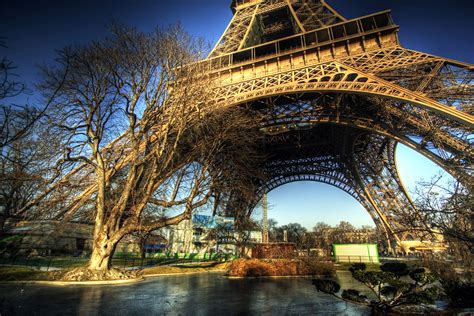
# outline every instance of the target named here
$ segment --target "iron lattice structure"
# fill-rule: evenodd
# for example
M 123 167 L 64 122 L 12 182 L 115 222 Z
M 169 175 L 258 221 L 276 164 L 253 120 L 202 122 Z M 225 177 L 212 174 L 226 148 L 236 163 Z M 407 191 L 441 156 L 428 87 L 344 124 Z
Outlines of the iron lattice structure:
M 268 157 L 263 167 L 269 181 L 262 184 L 261 193 L 293 181 L 314 180 L 335 186 L 350 194 L 368 210 L 378 228 L 382 230 L 392 246 L 403 239 L 404 228 L 400 217 L 413 212 L 415 208 L 400 179 L 395 162 L 396 145 L 401 142 L 432 160 L 468 187 L 472 187 L 474 153 L 472 144 L 473 136 L 474 66 L 456 61 L 404 48 L 400 44 L 397 33 L 399 28 L 392 19 L 389 10 L 354 19 L 348 20 L 338 13 L 323 0 L 234 0 L 231 5 L 234 15 L 224 33 L 206 60 L 209 74 L 219 82 L 214 97 L 224 106 L 248 106 L 263 114 L 262 130 L 266 135 L 264 150 Z

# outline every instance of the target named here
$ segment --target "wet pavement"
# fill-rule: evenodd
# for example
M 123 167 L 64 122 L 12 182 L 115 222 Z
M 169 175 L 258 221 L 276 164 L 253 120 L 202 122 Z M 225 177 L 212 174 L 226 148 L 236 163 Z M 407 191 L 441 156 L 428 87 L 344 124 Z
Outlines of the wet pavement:
M 220 272 L 188 275 L 154 277 L 135 284 L 107 286 L 49 286 L 29 284 L 0 284 L 0 315 L 197 315 L 368 315 L 369 311 L 367 307 L 349 303 L 316 291 L 309 278 L 249 279 L 227 279 Z M 341 276 L 341 283 L 345 286 L 346 276 Z

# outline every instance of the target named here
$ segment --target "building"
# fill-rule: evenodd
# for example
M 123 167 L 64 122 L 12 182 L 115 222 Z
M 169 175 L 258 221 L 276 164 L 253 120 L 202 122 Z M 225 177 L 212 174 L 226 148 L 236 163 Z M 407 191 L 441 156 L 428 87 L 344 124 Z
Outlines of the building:
M 448 248 L 445 242 L 444 237 L 439 231 L 433 231 L 432 234 L 423 238 L 416 238 L 411 234 L 406 234 L 404 240 L 400 241 L 399 245 L 403 254 L 408 255 L 414 255 L 433 254 L 443 252 L 447 250 Z
M 199 254 L 212 253 L 236 254 L 243 251 L 242 245 L 262 242 L 262 235 L 260 231 L 252 231 L 241 233 L 236 232 L 234 228 L 234 218 L 228 217 L 202 215 L 194 214 L 190 220 L 185 220 L 174 226 L 166 227 L 150 234 L 131 234 L 124 237 L 117 246 L 115 254 L 137 255 L 143 252 L 148 253 L 166 252 L 171 253 L 195 253 Z M 4 235 L 9 236 L 15 236 L 15 244 L 12 248 L 14 254 L 33 256 L 40 255 L 63 255 L 86 256 L 91 253 L 92 245 L 93 225 L 88 223 L 66 222 L 47 220 L 39 221 L 17 221 L 9 223 Z
M 191 219 L 183 221 L 177 225 L 169 229 L 169 250 L 173 253 L 196 253 L 200 254 L 207 253 L 215 253 L 236 254 L 243 251 L 238 246 L 242 244 L 253 243 L 258 243 L 262 241 L 262 233 L 259 231 L 252 231 L 240 233 L 235 231 L 234 226 L 234 217 L 226 217 L 194 214 Z
M 92 225 L 80 223 L 75 223 L 55 221 L 19 221 L 15 223 L 9 223 L 10 227 L 5 231 L 4 235 L 9 236 L 15 236 L 18 238 L 15 242 L 15 252 L 22 255 L 36 256 L 37 255 L 85 255 L 90 253 L 92 248 L 92 233 L 93 229 Z
M 87 223 L 67 222 L 48 220 L 42 220 L 40 221 L 17 221 L 8 223 L 8 227 L 4 233 L 4 236 L 17 237 L 14 242 L 14 253 L 20 255 L 36 256 L 63 255 L 86 256 L 91 253 L 92 245 L 93 225 Z M 139 236 L 131 235 L 127 235 L 118 243 L 115 254 L 139 254 L 143 245 L 156 249 L 161 248 L 167 241 L 159 236 L 153 235 L 147 236 L 143 242 Z

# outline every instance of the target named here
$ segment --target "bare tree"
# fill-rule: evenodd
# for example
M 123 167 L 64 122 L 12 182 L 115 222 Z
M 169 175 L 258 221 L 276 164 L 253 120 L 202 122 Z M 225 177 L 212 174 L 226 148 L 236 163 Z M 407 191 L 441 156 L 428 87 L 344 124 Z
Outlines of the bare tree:
M 5 103 L 7 99 L 16 97 L 17 96 L 24 92 L 25 88 L 24 84 L 15 80 L 16 76 L 13 72 L 15 68 L 13 62 L 4 56 L 0 62 L 0 144 L 1 152 L 3 156 L 3 149 L 14 141 L 23 136 L 28 129 L 27 127 L 33 122 L 32 117 L 34 117 L 30 111 L 26 111 L 12 104 Z M 0 37 L 0 47 L 5 48 L 6 46 L 3 38 Z M 15 128 L 25 124 L 23 123 L 27 122 L 26 126 L 21 126 L 21 128 Z
M 341 243 L 349 243 L 353 242 L 352 237 L 352 236 L 356 229 L 353 225 L 348 222 L 344 221 L 340 221 L 338 225 L 337 224 L 331 233 L 331 242 L 340 244 Z
M 322 249 L 324 255 L 328 256 L 330 254 L 332 242 L 331 235 L 332 227 L 329 225 L 323 222 L 318 222 L 313 228 L 313 232 L 315 236 L 315 240 L 316 246 L 317 248 Z
M 275 242 L 278 241 L 277 231 L 278 223 L 275 219 L 269 218 L 267 222 L 268 222 L 269 239 L 271 242 Z
M 93 249 L 88 270 L 108 271 L 111 267 L 111 260 L 117 244 L 124 236 L 133 232 L 149 232 L 190 218 L 191 212 L 209 202 L 222 203 L 228 190 L 240 190 L 242 195 L 251 192 L 252 160 L 256 157 L 253 144 L 259 139 L 255 118 L 244 109 L 222 109 L 209 97 L 213 82 L 204 75 L 204 64 L 195 62 L 201 57 L 202 47 L 178 26 L 148 34 L 124 26 L 115 26 L 111 37 L 85 46 L 65 48 L 59 55 L 60 64 L 55 68 L 45 67 L 43 89 L 53 94 L 66 73 L 66 77 L 57 94 L 51 114 L 52 126 L 63 137 L 67 151 L 66 160 L 72 164 L 70 174 L 53 186 L 75 186 L 77 194 L 69 194 L 65 205 L 54 210 L 56 218 L 70 219 L 78 214 L 89 217 L 95 222 Z M 55 196 L 49 188 L 41 198 Z
M 0 234 L 3 232 L 6 221 L 10 218 L 17 220 L 22 219 L 26 219 L 30 214 L 22 211 L 23 207 L 45 186 L 46 186 L 59 175 L 51 171 L 51 167 L 58 159 L 58 140 L 55 136 L 50 134 L 48 130 L 39 124 L 35 124 L 31 130 L 22 137 L 17 139 L 6 148 L 4 148 L 4 155 L 0 156 L 0 200 L 3 207 L 3 212 L 0 216 Z
M 38 120 L 42 118 L 48 109 L 51 102 L 61 84 L 64 77 L 58 79 L 57 89 L 53 91 L 44 104 L 31 105 L 29 104 L 18 104 L 14 98 L 26 93 L 26 85 L 22 82 L 17 80 L 18 75 L 14 73 L 16 67 L 13 61 L 4 56 L 0 61 L 0 155 L 6 155 L 9 148 L 16 142 L 27 136 L 31 131 Z M 0 48 L 6 48 L 4 38 L 0 37 Z
M 261 231 L 261 227 L 258 222 L 251 217 L 246 214 L 238 213 L 236 217 L 234 226 L 236 234 L 235 238 L 235 242 L 239 252 L 241 255 L 246 256 L 248 255 L 247 250 L 250 249 L 255 242 L 252 237 L 252 232 Z
M 421 182 L 417 184 L 414 194 L 417 207 L 417 212 L 411 217 L 409 216 L 405 218 L 405 224 L 414 231 L 418 231 L 420 235 L 429 238 L 433 232 L 441 233 L 449 244 L 452 251 L 461 259 L 466 262 L 468 261 L 473 262 L 474 244 L 474 198 L 471 191 L 456 181 L 447 181 L 441 174 L 435 176 L 429 181 Z
M 50 167 L 58 160 L 58 149 L 56 136 L 49 133 L 48 129 L 44 127 L 46 113 L 57 90 L 53 90 L 49 98 L 45 99 L 45 102 L 33 105 L 27 104 L 18 104 L 17 98 L 27 94 L 25 84 L 17 80 L 18 76 L 14 72 L 16 67 L 12 61 L 4 56 L 0 63 L 0 233 L 2 235 L 6 220 L 12 217 L 25 218 L 26 214 L 24 208 L 36 195 L 40 188 L 55 180 L 58 175 L 49 171 Z M 58 89 L 61 85 L 64 77 L 58 79 Z M 0 47 L 6 47 L 4 43 L 0 37 Z
M 292 242 L 296 244 L 297 248 L 301 249 L 306 248 L 306 240 L 305 235 L 307 231 L 304 227 L 297 223 L 289 223 L 289 224 L 281 226 L 278 229 L 278 233 L 280 240 L 283 240 L 283 235 L 285 230 L 287 231 L 288 241 L 288 242 Z

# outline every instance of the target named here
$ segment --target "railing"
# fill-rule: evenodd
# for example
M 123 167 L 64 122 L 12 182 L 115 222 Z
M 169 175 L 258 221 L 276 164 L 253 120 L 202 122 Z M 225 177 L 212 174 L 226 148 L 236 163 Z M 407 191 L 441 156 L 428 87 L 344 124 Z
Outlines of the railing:
M 334 256 L 334 258 L 335 262 L 342 263 L 379 263 L 379 257 L 377 256 Z
M 214 261 L 225 261 L 235 259 L 235 256 L 228 254 L 189 254 L 167 253 L 154 256 L 148 256 L 143 258 L 134 254 L 132 255 L 122 255 L 114 256 L 112 260 L 112 265 L 119 268 L 128 269 L 140 269 L 151 266 L 162 265 L 187 264 Z M 40 270 L 47 271 L 85 266 L 88 262 L 89 258 L 85 257 L 59 256 L 48 256 L 44 257 L 0 257 L 0 265 L 17 266 L 25 266 Z
M 231 67 L 246 62 L 254 62 L 272 55 L 276 56 L 286 51 L 303 50 L 313 47 L 333 44 L 337 42 L 344 42 L 352 38 L 359 37 L 388 30 L 398 29 L 398 26 L 392 20 L 389 10 L 342 22 L 325 27 L 270 42 L 257 45 L 234 52 L 211 58 L 203 61 L 209 64 L 209 70 L 214 70 Z

